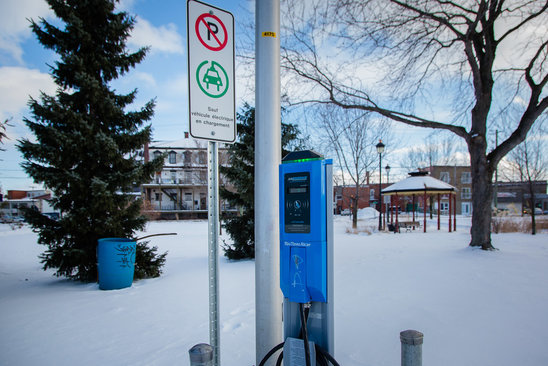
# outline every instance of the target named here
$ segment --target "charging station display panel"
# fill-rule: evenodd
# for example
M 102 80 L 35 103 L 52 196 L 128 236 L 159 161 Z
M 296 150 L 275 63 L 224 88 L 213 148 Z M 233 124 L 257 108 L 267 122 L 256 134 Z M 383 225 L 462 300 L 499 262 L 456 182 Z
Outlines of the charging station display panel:
M 291 173 L 285 174 L 284 181 L 285 191 L 284 204 L 285 208 L 284 213 L 284 229 L 285 233 L 310 233 L 310 176 L 309 172 L 300 172 L 298 173 Z

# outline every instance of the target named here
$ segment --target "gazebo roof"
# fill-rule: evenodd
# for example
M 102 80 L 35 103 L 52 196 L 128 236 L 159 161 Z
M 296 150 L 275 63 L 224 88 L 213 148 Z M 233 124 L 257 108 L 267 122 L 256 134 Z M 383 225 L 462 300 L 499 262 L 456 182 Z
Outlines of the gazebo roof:
M 410 177 L 389 186 L 381 191 L 383 195 L 392 195 L 399 194 L 406 195 L 430 193 L 437 193 L 442 194 L 453 193 L 458 189 L 444 182 L 433 177 L 429 176 L 427 172 L 413 172 L 409 173 Z

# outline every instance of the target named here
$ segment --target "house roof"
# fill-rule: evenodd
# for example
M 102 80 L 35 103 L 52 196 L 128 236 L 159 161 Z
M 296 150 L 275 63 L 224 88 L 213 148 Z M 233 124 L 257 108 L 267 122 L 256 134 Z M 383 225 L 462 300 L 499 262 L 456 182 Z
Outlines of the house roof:
M 389 186 L 381 191 L 383 195 L 391 195 L 400 194 L 405 195 L 431 193 L 451 193 L 456 191 L 456 188 L 448 184 L 429 175 L 425 172 L 420 172 L 416 173 L 409 173 L 410 177 Z
M 183 139 L 172 141 L 154 141 L 150 144 L 149 148 L 150 150 L 157 149 L 174 149 L 189 148 L 194 149 L 199 148 L 203 149 L 207 147 L 207 142 L 198 140 L 191 138 L 183 138 Z
M 208 143 L 204 140 L 200 140 L 192 138 L 182 138 L 184 139 L 165 141 L 152 141 L 149 146 L 150 151 L 157 149 L 165 150 L 176 149 L 207 149 Z M 229 144 L 220 143 L 219 145 L 219 149 L 227 149 Z

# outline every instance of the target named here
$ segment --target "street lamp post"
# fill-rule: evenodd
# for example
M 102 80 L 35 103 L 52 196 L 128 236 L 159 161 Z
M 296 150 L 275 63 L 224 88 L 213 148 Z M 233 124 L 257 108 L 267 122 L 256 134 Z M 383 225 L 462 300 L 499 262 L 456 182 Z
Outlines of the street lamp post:
M 389 208 L 389 204 L 388 202 L 385 206 L 385 220 L 387 226 L 388 224 Z M 385 170 L 386 170 L 387 178 L 387 184 L 389 184 L 389 175 L 391 167 L 388 165 L 386 165 Z
M 378 230 L 381 231 L 382 229 L 382 196 L 381 192 L 382 184 L 382 153 L 384 152 L 385 146 L 382 142 L 382 140 L 379 140 L 379 142 L 376 146 L 377 151 L 379 155 L 379 219 Z

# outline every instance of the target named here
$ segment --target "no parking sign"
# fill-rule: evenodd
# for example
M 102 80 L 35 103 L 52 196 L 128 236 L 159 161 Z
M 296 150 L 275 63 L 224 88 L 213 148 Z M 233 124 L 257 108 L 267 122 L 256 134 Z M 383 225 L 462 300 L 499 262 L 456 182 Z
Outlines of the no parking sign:
M 189 84 L 189 113 L 190 133 L 195 138 L 204 139 L 213 141 L 234 142 L 236 137 L 235 104 L 234 49 L 234 18 L 231 13 L 204 3 L 193 0 L 188 0 L 187 5 L 188 76 Z

